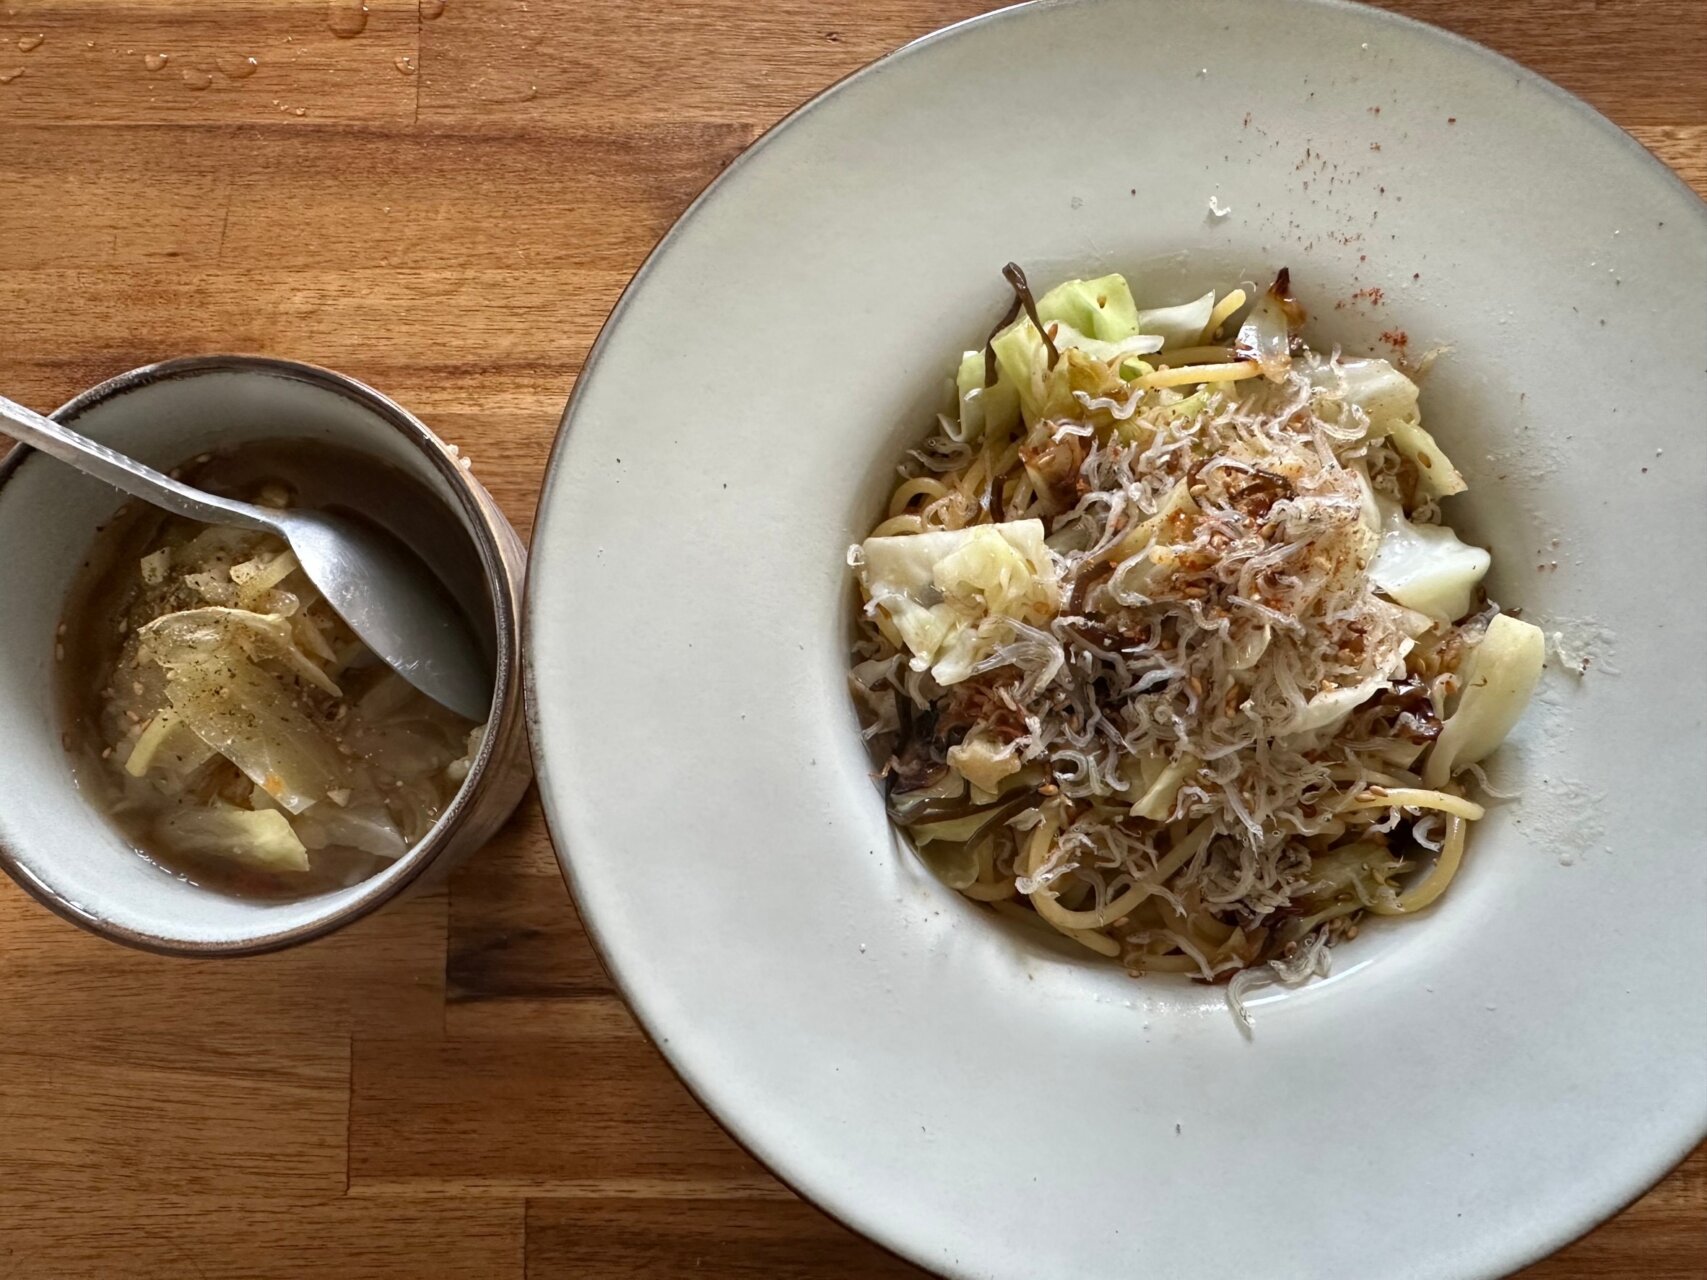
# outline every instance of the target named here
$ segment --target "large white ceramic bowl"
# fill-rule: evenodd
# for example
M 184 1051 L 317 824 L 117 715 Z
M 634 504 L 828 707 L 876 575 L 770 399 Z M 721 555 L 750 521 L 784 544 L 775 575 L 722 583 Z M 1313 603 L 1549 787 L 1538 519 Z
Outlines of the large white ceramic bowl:
M 853 77 L 772 132 L 704 195 L 643 268 L 590 358 L 559 438 L 535 536 L 528 639 L 533 725 L 547 811 L 584 918 L 642 1022 L 703 1102 L 789 1183 L 877 1241 L 941 1273 L 970 1277 L 1436 1277 L 1497 1275 L 1556 1248 L 1651 1184 L 1707 1131 L 1707 863 L 1701 825 L 1707 620 L 1694 571 L 1707 540 L 1707 211 L 1668 171 L 1582 103 L 1489 52 L 1409 21 L 1326 0 L 1087 0 L 1014 9 L 937 34 Z M 842 683 L 852 599 L 842 553 L 871 526 L 903 447 L 920 435 L 954 360 L 1006 306 L 999 266 L 1014 258 L 1039 282 L 1123 269 L 1143 299 L 1171 302 L 1288 264 L 1324 343 L 1450 345 L 1426 383 L 1425 414 L 1472 484 L 1450 519 L 1496 553 L 1492 592 L 1595 656 L 1580 681 L 1555 670 L 1495 770 L 1524 794 L 1478 826 L 1465 871 L 1438 909 L 1340 948 L 1333 978 L 1257 1004 L 1254 1039 L 1239 1036 L 1217 990 L 1098 968 L 1019 940 L 925 874 L 888 828 Z

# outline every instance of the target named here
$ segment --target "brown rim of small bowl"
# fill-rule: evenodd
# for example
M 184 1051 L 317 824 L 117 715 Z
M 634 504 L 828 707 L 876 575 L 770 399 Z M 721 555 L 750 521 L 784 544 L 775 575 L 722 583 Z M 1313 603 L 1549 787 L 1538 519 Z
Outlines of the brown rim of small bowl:
M 474 797 L 501 747 L 507 754 L 525 727 L 520 695 L 520 583 L 502 553 L 511 531 L 498 525 L 496 504 L 489 506 L 447 445 L 425 423 L 384 394 L 358 380 L 309 363 L 257 355 L 215 354 L 174 358 L 142 366 L 106 380 L 74 397 L 47 416 L 69 422 L 93 407 L 130 391 L 159 383 L 211 373 L 246 373 L 292 380 L 329 391 L 362 405 L 410 441 L 455 491 L 457 512 L 472 532 L 493 605 L 497 666 L 489 727 L 466 780 L 426 837 L 402 856 L 396 876 L 375 875 L 367 888 L 337 911 L 298 926 L 231 943 L 205 943 L 166 939 L 128 929 L 60 896 L 25 867 L 18 855 L 0 841 L 0 867 L 27 893 L 62 918 L 111 941 L 155 954 L 190 957 L 253 955 L 278 950 L 320 938 L 359 919 L 402 895 L 441 857 L 474 807 Z M 0 501 L 9 482 L 38 451 L 19 443 L 0 462 Z

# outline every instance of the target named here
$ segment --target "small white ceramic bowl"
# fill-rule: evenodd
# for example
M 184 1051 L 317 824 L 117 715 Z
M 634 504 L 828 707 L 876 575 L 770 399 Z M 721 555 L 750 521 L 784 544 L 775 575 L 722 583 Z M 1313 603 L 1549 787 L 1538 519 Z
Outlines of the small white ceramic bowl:
M 7 730 L 6 803 L 0 807 L 0 865 L 32 895 L 67 919 L 110 939 L 153 951 L 198 956 L 243 954 L 282 948 L 326 934 L 368 913 L 482 845 L 517 805 L 532 775 L 519 704 L 518 613 L 525 552 L 506 518 L 453 452 L 413 415 L 366 385 L 313 366 L 261 357 L 204 355 L 135 369 L 83 393 L 51 416 L 159 468 L 170 468 L 206 452 L 254 441 L 297 438 L 331 442 L 369 454 L 423 484 L 443 502 L 449 536 L 466 535 L 481 567 L 495 653 L 495 688 L 488 732 L 465 783 L 425 838 L 387 869 L 346 889 L 294 901 L 250 901 L 194 886 L 152 865 L 79 793 L 62 739 L 62 714 L 55 663 L 56 634 L 68 596 L 100 527 L 124 501 L 114 490 L 28 448 L 16 448 L 0 465 L 0 713 Z

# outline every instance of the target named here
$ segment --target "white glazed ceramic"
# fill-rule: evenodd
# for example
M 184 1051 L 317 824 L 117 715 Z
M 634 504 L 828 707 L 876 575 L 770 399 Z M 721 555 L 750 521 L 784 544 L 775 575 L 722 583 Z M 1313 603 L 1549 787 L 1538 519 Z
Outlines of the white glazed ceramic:
M 423 877 L 478 848 L 516 806 L 531 776 L 520 704 L 518 612 L 525 553 L 497 506 L 440 440 L 403 408 L 360 383 L 312 366 L 257 357 L 206 356 L 173 361 L 126 373 L 83 394 L 52 416 L 155 467 L 170 468 L 205 451 L 253 440 L 317 438 L 369 453 L 428 486 L 473 545 L 486 580 L 497 660 L 491 727 L 464 785 L 425 839 L 391 867 L 350 888 L 293 902 L 253 902 L 193 886 L 146 862 L 79 793 L 60 740 L 61 716 L 55 692 L 55 634 L 68 592 L 101 523 L 120 506 L 124 495 L 37 452 L 19 448 L 0 466 L 0 723 L 7 727 L 0 825 L 0 866 L 47 906 L 94 932 L 144 949 L 190 955 L 232 955 L 275 949 L 325 934 L 374 910 Z
M 1432 28 L 1330 0 L 1089 0 L 1014 9 L 931 36 L 845 82 L 771 133 L 707 192 L 659 248 L 616 310 L 575 391 L 541 502 L 528 624 L 532 724 L 549 818 L 583 917 L 646 1028 L 703 1102 L 788 1182 L 862 1232 L 922 1265 L 964 1278 L 1495 1276 L 1556 1248 L 1651 1184 L 1707 1131 L 1707 863 L 1701 831 L 1707 619 L 1693 573 L 1707 538 L 1707 210 L 1680 182 L 1605 119 L 1517 66 Z M 1020 940 L 925 875 L 888 828 L 842 683 L 852 595 L 842 553 L 874 523 L 901 450 L 920 436 L 955 360 L 1008 305 L 998 269 L 1013 258 L 1039 283 L 1121 269 L 1151 305 L 1289 265 L 1319 341 L 1382 350 L 1381 332 L 1405 331 L 1413 351 L 1450 343 L 1425 387 L 1426 419 L 1472 482 L 1450 519 L 1495 552 L 1494 594 L 1595 656 L 1581 681 L 1555 671 L 1494 770 L 1525 795 L 1479 824 L 1462 876 L 1428 918 L 1367 930 L 1337 953 L 1333 978 L 1256 1004 L 1254 1040 L 1238 1035 L 1218 989 L 1122 975 Z

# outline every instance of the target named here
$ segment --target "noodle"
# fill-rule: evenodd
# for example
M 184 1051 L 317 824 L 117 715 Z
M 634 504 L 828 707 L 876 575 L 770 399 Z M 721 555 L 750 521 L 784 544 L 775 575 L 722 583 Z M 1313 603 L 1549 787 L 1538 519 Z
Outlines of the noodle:
M 1448 819 L 1447 833 L 1436 863 L 1424 879 L 1398 896 L 1396 904 L 1388 905 L 1377 902 L 1370 908 L 1381 915 L 1400 915 L 1418 911 L 1432 904 L 1442 895 L 1457 873 L 1463 857 L 1468 820 L 1456 815 Z
M 1485 816 L 1484 807 L 1463 797 L 1439 791 L 1413 788 L 1399 788 L 1390 790 L 1382 789 L 1362 794 L 1354 798 L 1345 808 L 1352 809 L 1377 807 L 1420 808 L 1440 810 L 1465 820 L 1476 821 Z
M 1228 382 L 1257 377 L 1261 374 L 1260 366 L 1250 360 L 1230 363 L 1205 364 L 1159 370 L 1142 376 L 1135 381 L 1134 385 L 1149 389 L 1215 382 Z
M 941 481 L 931 477 L 919 477 L 905 482 L 896 488 L 890 502 L 888 511 L 889 517 L 898 517 L 908 512 L 920 497 L 932 500 L 944 497 L 949 491 Z
M 1246 305 L 1248 298 L 1243 288 L 1235 288 L 1215 305 L 1209 320 L 1200 336 L 1200 340 L 1206 343 L 1211 341 L 1230 317 Z
M 894 515 L 880 523 L 873 532 L 873 536 L 892 536 L 922 532 L 924 527 L 922 518 L 918 515 L 908 514 L 904 515 Z

